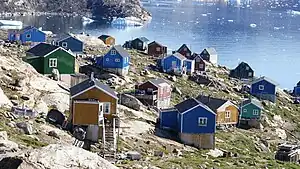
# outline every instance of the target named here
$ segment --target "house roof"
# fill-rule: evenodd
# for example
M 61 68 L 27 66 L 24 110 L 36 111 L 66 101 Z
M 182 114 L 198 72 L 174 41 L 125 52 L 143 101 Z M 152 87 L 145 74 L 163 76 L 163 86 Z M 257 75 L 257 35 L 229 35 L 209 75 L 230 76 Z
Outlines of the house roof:
M 178 52 L 184 48 L 187 48 L 191 53 L 191 51 L 186 44 L 184 44 L 176 51 Z
M 91 88 L 95 87 L 111 96 L 116 99 L 118 99 L 117 95 L 114 90 L 112 90 L 109 86 L 102 83 L 95 79 L 90 79 L 90 78 L 70 88 L 70 91 L 71 97 L 74 97 L 89 90 Z
M 243 62 L 239 63 L 239 65 L 234 69 L 236 69 L 240 66 L 244 65 L 249 67 L 249 69 L 251 69 L 252 71 L 252 69 L 249 65 L 249 64 L 245 62 Z
M 166 80 L 159 78 L 155 79 L 148 80 L 149 82 L 158 87 L 160 86 L 158 85 L 165 83 L 169 84 Z
M 190 99 L 187 99 L 180 103 L 176 105 L 175 106 L 175 107 L 178 111 L 179 113 L 183 113 L 188 110 L 198 105 L 199 105 L 199 103 L 196 99 L 192 98 L 188 98 Z
M 106 40 L 108 38 L 113 36 L 107 35 L 100 35 L 102 36 L 97 37 L 102 40 Z
M 205 48 L 206 51 L 211 55 L 217 55 L 217 52 L 215 48 L 209 47 L 210 48 Z
M 150 46 L 154 44 L 156 44 L 160 46 L 165 47 L 165 46 L 155 41 L 152 42 L 147 45 Z
M 35 56 L 44 56 L 60 47 L 52 45 L 51 44 L 43 43 L 39 43 L 39 44 L 33 47 L 26 52 L 29 53 Z
M 199 95 L 196 99 L 207 106 L 211 109 L 215 111 L 225 103 L 228 101 L 226 100 L 220 99 L 218 98 L 214 98 L 210 96 L 207 96 Z
M 40 30 L 33 26 L 26 26 L 28 27 L 24 27 L 24 28 L 20 30 L 16 30 L 13 32 L 19 33 L 20 33 L 20 34 L 25 32 L 31 29 L 35 29 Z M 41 30 L 41 32 L 42 32 L 42 31 Z M 43 33 L 44 33 L 44 32 L 43 31 Z
M 278 85 L 278 83 L 274 81 L 267 77 L 263 76 L 261 77 L 256 79 L 251 82 L 251 84 L 254 84 L 263 80 L 264 80 L 276 86 Z
M 251 103 L 260 108 L 261 109 L 263 109 L 263 107 L 261 103 L 261 102 L 255 99 L 247 99 L 243 101 L 241 105 L 242 107 L 246 105 Z
M 179 59 L 181 60 L 185 60 L 186 58 L 181 54 L 177 52 L 169 56 L 174 56 Z
M 297 86 L 300 86 L 300 80 L 297 84 Z
M 76 37 L 71 35 L 72 34 L 66 33 L 62 33 L 64 34 L 61 34 L 55 37 L 54 40 L 58 41 L 59 42 L 69 38 L 72 38 L 81 42 L 83 42 L 77 38 Z
M 111 48 L 114 48 L 122 57 L 126 57 L 129 56 L 129 53 L 120 45 L 116 45 Z
M 150 42 L 148 41 L 150 40 L 145 37 L 141 37 L 137 38 L 134 40 L 138 39 L 142 41 L 143 42 Z

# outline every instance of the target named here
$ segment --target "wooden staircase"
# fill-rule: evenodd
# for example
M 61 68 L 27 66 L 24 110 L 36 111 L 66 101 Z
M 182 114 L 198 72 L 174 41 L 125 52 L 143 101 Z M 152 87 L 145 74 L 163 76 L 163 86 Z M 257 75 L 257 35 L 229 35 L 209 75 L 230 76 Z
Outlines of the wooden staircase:
M 105 142 L 103 142 L 103 155 L 102 155 L 106 160 L 110 161 L 114 161 L 116 159 L 117 147 L 117 140 L 116 125 L 116 119 L 114 118 L 112 123 L 108 124 L 105 124 L 105 130 L 104 134 L 105 138 Z

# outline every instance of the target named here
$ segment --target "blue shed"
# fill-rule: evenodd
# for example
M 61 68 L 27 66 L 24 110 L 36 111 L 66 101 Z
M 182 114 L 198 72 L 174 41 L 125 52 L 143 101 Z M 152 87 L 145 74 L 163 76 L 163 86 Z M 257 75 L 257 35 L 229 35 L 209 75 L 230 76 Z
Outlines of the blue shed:
M 160 128 L 165 129 L 171 130 L 174 131 L 178 131 L 177 120 L 178 112 L 176 108 L 172 108 L 168 109 L 165 109 L 161 110 L 159 116 Z
M 70 50 L 74 53 L 82 53 L 84 49 L 84 43 L 80 40 L 75 37 L 68 34 L 64 34 L 58 37 L 54 40 L 52 42 L 53 45 L 62 47 L 68 50 Z
M 46 34 L 40 30 L 32 26 L 29 26 L 24 28 L 20 30 L 18 30 L 10 31 L 8 35 L 8 40 L 12 42 L 14 42 L 18 41 L 22 43 L 23 44 L 28 43 L 32 45 L 35 45 L 39 43 L 47 41 L 46 40 Z
M 275 102 L 276 100 L 276 87 L 278 84 L 270 79 L 264 76 L 252 81 L 251 85 L 250 94 L 258 98 L 258 99 L 267 100 L 272 101 L 270 102 Z
M 196 61 L 187 59 L 185 60 L 184 61 L 184 67 L 186 70 L 186 72 L 184 73 L 191 74 L 194 72 L 195 68 L 195 62 Z
M 300 80 L 294 88 L 293 92 L 294 96 L 295 96 L 299 97 L 300 95 Z
M 128 74 L 129 68 L 130 57 L 128 52 L 121 46 L 119 45 L 115 45 L 117 46 L 113 46 L 103 57 L 102 63 L 103 63 L 101 67 L 106 70 L 117 74 L 123 76 L 127 74 Z
M 168 73 L 172 72 L 180 74 L 182 73 L 184 64 L 184 60 L 186 60 L 186 58 L 182 55 L 179 53 L 174 53 L 174 54 L 164 57 L 161 61 L 161 63 L 163 71 Z

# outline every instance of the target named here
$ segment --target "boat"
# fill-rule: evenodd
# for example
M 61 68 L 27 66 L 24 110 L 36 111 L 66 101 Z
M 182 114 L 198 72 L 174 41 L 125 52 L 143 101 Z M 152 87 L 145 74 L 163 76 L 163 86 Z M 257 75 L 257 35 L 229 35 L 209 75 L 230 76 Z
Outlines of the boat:
M 24 24 L 20 21 L 8 20 L 0 20 L 0 26 L 21 26 Z
M 115 26 L 115 25 L 126 26 L 130 26 L 137 27 L 142 26 L 144 25 L 142 21 L 139 19 L 135 17 L 128 17 L 122 18 L 118 18 L 114 17 L 111 23 L 111 24 Z

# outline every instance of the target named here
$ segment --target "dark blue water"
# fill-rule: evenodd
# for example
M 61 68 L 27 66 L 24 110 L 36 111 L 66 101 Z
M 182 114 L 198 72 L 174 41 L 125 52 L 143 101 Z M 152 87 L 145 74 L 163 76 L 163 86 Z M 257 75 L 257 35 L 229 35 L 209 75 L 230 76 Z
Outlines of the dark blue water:
M 44 30 L 50 30 L 56 33 L 67 31 L 76 33 L 83 32 L 98 36 L 102 34 L 110 34 L 116 37 L 117 43 L 122 44 L 127 40 L 141 36 L 145 36 L 149 39 L 158 41 L 166 45 L 172 50 L 179 48 L 183 42 L 189 45 L 193 52 L 199 52 L 205 47 L 215 47 L 219 55 L 219 64 L 234 68 L 239 62 L 244 61 L 248 62 L 255 71 L 255 76 L 267 76 L 276 81 L 284 88 L 292 88 L 300 79 L 300 15 L 292 15 L 287 13 L 288 8 L 299 11 L 298 1 L 270 1 L 266 2 L 260 1 L 256 2 L 246 1 L 231 1 L 227 2 L 223 1 L 206 2 L 186 1 L 152 1 L 143 1 L 145 8 L 152 12 L 153 18 L 150 23 L 141 28 L 114 28 L 105 23 L 95 23 L 83 26 L 80 18 L 55 17 L 47 18 L 43 16 L 39 17 L 23 17 L 18 19 L 23 21 L 27 25 L 42 26 Z M 255 28 L 251 27 L 250 24 L 256 24 Z

